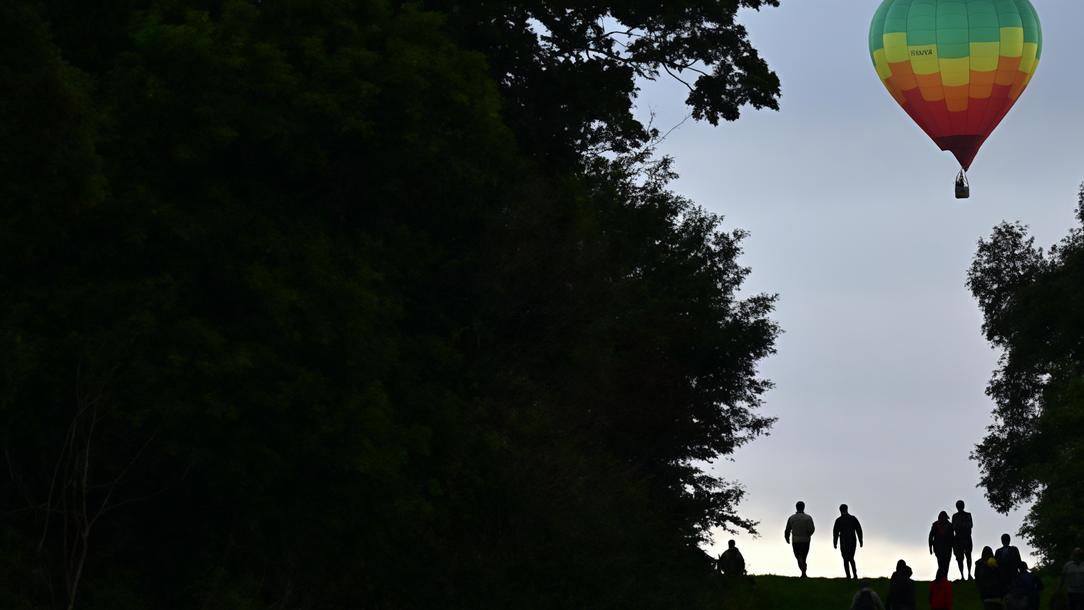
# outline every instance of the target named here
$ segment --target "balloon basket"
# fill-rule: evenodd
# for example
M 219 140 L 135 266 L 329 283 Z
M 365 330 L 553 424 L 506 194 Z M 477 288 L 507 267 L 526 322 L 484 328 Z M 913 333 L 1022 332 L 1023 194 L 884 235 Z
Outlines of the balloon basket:
M 956 199 L 967 199 L 970 195 L 970 189 L 965 170 L 961 170 L 956 178 L 955 185 L 955 195 Z

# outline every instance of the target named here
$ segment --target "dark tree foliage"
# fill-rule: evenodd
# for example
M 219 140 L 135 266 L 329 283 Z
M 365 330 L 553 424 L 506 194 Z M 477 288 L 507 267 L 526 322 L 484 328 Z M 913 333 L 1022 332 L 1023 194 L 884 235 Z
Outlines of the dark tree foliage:
M 1048 252 L 1036 247 L 1025 226 L 1006 223 L 998 226 L 989 239 L 980 240 L 978 252 L 969 274 L 968 284 L 984 312 L 986 338 L 1003 353 L 987 392 L 995 401 L 994 423 L 973 454 L 982 472 L 982 485 L 993 506 L 1003 513 L 1034 500 L 1022 530 L 1047 561 L 1063 560 L 1084 538 L 1084 526 L 1080 521 L 1081 499 L 1084 495 L 1084 480 L 1078 475 L 1084 465 L 1084 257 L 1084 193 L 1082 189 L 1078 216 L 1082 224 Z
M 686 0 L 664 3 L 639 0 L 564 2 L 544 0 L 525 2 L 459 2 L 455 0 L 427 0 L 426 5 L 447 14 L 453 35 L 467 48 L 483 51 L 502 90 L 507 115 L 525 149 L 549 163 L 577 163 L 585 151 L 611 150 L 627 154 L 652 137 L 652 132 L 631 115 L 637 79 L 673 78 L 688 89 L 687 101 L 693 117 L 714 123 L 738 120 L 742 106 L 778 109 L 779 80 L 749 41 L 747 31 L 736 19 L 739 10 L 778 6 L 778 0 Z
M 0 4 L 0 242 L 0 460 L 0 608 L 715 608 L 726 594 L 697 545 L 712 526 L 751 527 L 735 512 L 742 488 L 707 475 L 700 467 L 766 431 L 771 422 L 755 413 L 766 384 L 755 372 L 776 338 L 771 296 L 738 296 L 748 270 L 738 263 L 742 234 L 667 190 L 669 163 L 652 159 L 627 111 L 633 71 L 590 96 L 585 73 L 552 71 L 560 47 L 535 37 L 514 51 L 472 36 L 525 33 L 473 7 L 401 5 L 386 1 L 124 0 L 84 3 L 16 1 Z M 636 60 L 647 71 L 693 58 L 721 66 L 732 53 L 755 58 L 731 13 L 712 4 L 587 10 L 583 19 L 612 15 L 689 43 L 644 43 Z M 522 104 L 543 79 L 582 96 L 579 110 L 556 110 L 541 96 L 530 126 Z M 768 105 L 774 94 L 734 75 L 736 89 L 703 105 L 707 119 L 728 103 Z M 539 7 L 526 14 L 556 32 L 572 10 Z M 703 55 L 712 28 L 730 31 L 734 43 Z M 603 140 L 629 151 L 603 159 L 588 150 Z M 493 78 L 515 63 L 515 83 Z M 464 34 L 467 23 L 495 25 Z

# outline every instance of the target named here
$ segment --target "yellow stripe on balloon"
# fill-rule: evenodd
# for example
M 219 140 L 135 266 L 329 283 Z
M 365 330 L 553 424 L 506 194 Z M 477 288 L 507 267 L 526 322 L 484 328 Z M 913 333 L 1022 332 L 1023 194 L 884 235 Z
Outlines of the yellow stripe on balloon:
M 897 32 L 893 33 L 884 33 L 884 49 L 888 63 L 898 63 L 910 60 L 907 42 L 907 34 L 904 32 Z
M 1038 51 L 1038 43 L 1025 43 L 1023 46 L 1022 59 L 1021 61 L 1020 70 L 1031 75 L 1035 71 L 1036 59 Z
M 873 55 L 874 62 L 877 73 L 882 80 L 884 81 L 890 78 L 892 74 L 884 49 L 883 48 L 875 51 Z
M 1024 38 L 1024 29 L 1021 27 L 1004 27 L 1000 29 L 1001 36 L 1000 47 L 1000 55 L 1007 57 L 1019 57 L 1023 54 Z
M 970 69 L 975 71 L 986 72 L 991 72 L 997 70 L 999 58 L 1000 43 L 996 42 L 972 42 L 970 45 Z
M 954 59 L 941 59 L 939 63 L 942 80 L 943 85 L 947 87 L 955 87 L 969 84 L 970 74 L 970 68 L 969 57 Z
M 908 51 L 913 70 L 916 75 L 928 75 L 937 73 L 940 68 L 938 61 L 937 45 L 912 45 L 908 47 Z

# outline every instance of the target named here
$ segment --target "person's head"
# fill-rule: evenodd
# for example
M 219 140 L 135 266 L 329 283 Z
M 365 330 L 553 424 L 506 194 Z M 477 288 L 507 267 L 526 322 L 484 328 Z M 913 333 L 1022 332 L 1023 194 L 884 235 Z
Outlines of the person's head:
M 993 549 L 989 546 L 984 546 L 981 552 L 980 560 L 986 561 L 985 560 L 993 558 L 994 554 Z
M 863 579 L 859 581 L 859 585 L 860 589 L 866 589 L 870 588 L 870 584 L 868 580 L 864 579 Z
M 1071 559 L 1078 562 L 1084 560 L 1084 549 L 1078 547 L 1073 549 L 1071 556 Z
M 728 541 L 728 547 L 732 549 L 735 548 L 736 548 L 736 541 L 732 539 Z
M 941 521 L 948 521 L 949 519 L 948 513 L 945 511 L 941 511 L 938 516 L 938 520 Z
M 847 515 L 848 513 L 848 506 L 845 504 L 841 504 L 839 508 L 841 515 Z
M 1003 546 L 1008 546 L 1010 543 L 1011 539 L 1009 534 L 1006 533 L 1001 535 L 1001 541 Z
M 1022 561 L 1019 564 L 1019 568 L 1021 572 L 1025 572 L 1029 571 L 1029 567 L 1026 562 Z
M 799 501 L 795 504 L 797 512 L 803 512 L 805 508 L 805 504 L 803 501 Z
M 958 500 L 955 504 L 956 507 L 958 511 L 963 511 L 965 507 L 965 504 L 963 500 Z

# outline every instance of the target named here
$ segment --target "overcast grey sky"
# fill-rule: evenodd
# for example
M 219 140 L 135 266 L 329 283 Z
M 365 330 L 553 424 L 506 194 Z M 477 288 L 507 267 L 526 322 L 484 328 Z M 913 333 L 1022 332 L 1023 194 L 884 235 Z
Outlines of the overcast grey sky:
M 715 128 L 689 120 L 667 138 L 658 151 L 676 158 L 676 190 L 726 218 L 726 226 L 750 230 L 743 261 L 753 269 L 747 288 L 781 294 L 775 317 L 786 332 L 778 341 L 778 354 L 764 362 L 761 371 L 777 385 L 766 397 L 765 414 L 780 417 L 774 431 L 714 468 L 726 477 L 743 481 L 749 493 L 741 514 L 760 521 L 762 537 L 739 536 L 738 541 L 753 573 L 798 573 L 781 534 L 796 499 L 805 499 L 818 526 L 810 558 L 811 576 L 843 576 L 838 553 L 831 549 L 831 527 L 840 503 L 848 503 L 866 529 L 866 546 L 856 558 L 861 574 L 888 575 L 898 558 L 905 558 L 919 577 L 930 578 L 936 567 L 924 541 L 936 514 L 964 498 L 976 519 L 976 544 L 996 546 L 1001 532 L 1016 534 L 1022 515 L 997 516 L 976 487 L 979 472 L 967 456 L 990 421 L 991 403 L 983 392 L 998 357 L 981 337 L 981 316 L 963 281 L 978 240 L 1002 219 L 1024 221 L 1044 245 L 1060 239 L 1073 224 L 1077 189 L 1084 176 L 1080 24 L 1084 19 L 1084 1 L 1034 0 L 1044 27 L 1043 59 L 1026 94 L 982 149 L 971 171 L 972 199 L 960 203 L 953 198 L 952 183 L 958 167 L 950 154 L 939 151 L 892 100 L 875 75 L 867 50 L 869 21 L 880 0 L 783 0 L 782 7 L 743 14 L 755 44 L 783 81 L 782 112 L 747 112 L 740 121 Z M 687 116 L 682 85 L 673 82 L 645 83 L 637 108 L 664 131 Z

